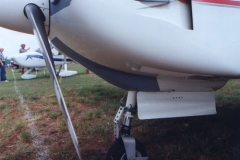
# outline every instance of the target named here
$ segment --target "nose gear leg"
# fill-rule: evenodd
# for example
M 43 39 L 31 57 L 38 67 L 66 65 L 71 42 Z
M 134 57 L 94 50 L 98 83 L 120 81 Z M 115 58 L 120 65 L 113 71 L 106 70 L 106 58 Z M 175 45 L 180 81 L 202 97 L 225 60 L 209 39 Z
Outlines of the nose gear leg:
M 122 154 L 121 159 L 125 156 L 128 160 L 147 160 L 148 158 L 146 153 L 145 148 L 140 142 L 136 141 L 134 137 L 131 136 L 131 125 L 133 117 L 136 113 L 136 96 L 137 92 L 135 91 L 129 91 L 128 94 L 126 105 L 127 106 L 120 106 L 120 107 L 114 119 L 114 135 L 116 139 L 116 142 L 120 140 L 122 140 L 123 146 L 125 151 L 126 152 Z M 123 122 L 120 128 L 119 125 L 119 124 L 122 118 L 123 118 Z M 109 156 L 112 153 L 108 153 Z M 114 150 L 110 148 L 109 152 L 110 150 Z M 142 149 L 137 149 L 140 148 Z M 140 150 L 142 151 L 137 151 Z

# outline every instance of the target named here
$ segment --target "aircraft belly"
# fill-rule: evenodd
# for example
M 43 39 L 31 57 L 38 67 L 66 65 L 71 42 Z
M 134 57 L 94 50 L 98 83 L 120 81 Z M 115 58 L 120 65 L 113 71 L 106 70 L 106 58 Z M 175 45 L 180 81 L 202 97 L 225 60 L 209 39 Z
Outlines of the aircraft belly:
M 125 72 L 107 67 L 96 63 L 82 56 L 67 46 L 57 38 L 54 38 L 52 41 L 53 45 L 58 48 L 60 52 L 69 54 L 72 58 L 76 60 L 81 64 L 92 71 L 96 74 L 104 79 L 110 83 L 124 89 L 129 90 L 154 92 L 159 91 L 179 91 L 183 92 L 210 91 L 218 89 L 222 87 L 227 81 L 227 79 L 220 78 L 211 76 L 200 76 L 183 73 L 171 72 L 158 70 L 154 70 L 151 68 L 143 68 L 141 71 L 149 74 L 144 75 L 137 75 L 139 74 Z M 155 74 L 158 74 L 162 76 L 155 77 Z M 149 73 L 153 73 L 150 76 Z
M 168 91 L 187 92 L 192 92 L 196 91 L 200 92 L 207 91 L 211 91 L 216 90 L 221 88 L 226 84 L 228 80 L 226 79 L 220 79 L 216 78 L 208 79 L 200 79 L 202 80 L 196 79 L 188 79 L 181 77 L 163 77 L 159 76 L 157 79 L 161 91 Z
M 65 44 L 84 57 L 104 66 L 128 72 L 132 72 L 146 74 L 141 72 L 141 67 L 148 67 L 167 71 L 200 75 L 224 76 L 231 77 L 239 77 L 240 73 L 240 64 L 238 60 L 240 56 L 237 43 L 224 43 L 227 41 L 235 42 L 240 41 L 240 37 L 222 34 L 213 34 L 215 29 L 203 30 L 194 30 L 190 30 L 175 24 L 159 17 L 148 17 L 138 13 L 136 8 L 126 6 L 131 4 L 133 6 L 140 2 L 128 2 L 124 3 L 119 1 L 110 2 L 104 1 L 73 1 L 70 6 L 51 16 L 51 26 L 50 39 L 57 37 Z M 94 4 L 99 2 L 99 5 Z M 66 54 L 71 57 L 67 52 Z M 115 5 L 110 3 L 116 3 Z
M 113 69 L 96 63 L 82 56 L 73 50 L 57 38 L 53 38 L 52 42 L 57 49 L 62 53 L 66 53 L 69 55 L 78 62 L 95 73 L 96 74 L 104 79 L 110 83 L 119 87 L 127 90 L 146 91 L 159 91 L 159 87 L 155 76 L 150 76 L 133 74 Z

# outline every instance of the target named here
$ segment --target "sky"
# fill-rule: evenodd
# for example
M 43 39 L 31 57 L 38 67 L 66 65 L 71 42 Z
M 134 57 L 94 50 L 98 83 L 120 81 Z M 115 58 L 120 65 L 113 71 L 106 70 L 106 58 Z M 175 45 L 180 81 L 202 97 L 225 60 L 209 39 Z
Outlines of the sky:
M 19 54 L 19 49 L 21 48 L 20 46 L 21 44 L 25 44 L 27 46 L 24 48 L 28 49 L 26 48 L 30 47 L 30 51 L 34 51 L 39 48 L 38 42 L 36 37 L 34 35 L 26 34 L 10 30 L 0 27 L 0 48 L 4 48 L 4 53 L 3 51 L 4 56 L 9 58 L 13 56 L 11 55 L 18 54 Z

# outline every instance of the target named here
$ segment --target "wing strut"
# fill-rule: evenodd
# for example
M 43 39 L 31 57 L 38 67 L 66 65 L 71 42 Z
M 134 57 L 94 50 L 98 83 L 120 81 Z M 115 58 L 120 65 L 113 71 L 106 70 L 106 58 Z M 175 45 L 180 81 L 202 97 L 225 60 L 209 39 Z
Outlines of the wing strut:
M 33 28 L 34 33 L 37 37 L 39 42 L 39 44 L 43 52 L 44 58 L 46 62 L 46 64 L 52 79 L 56 95 L 57 98 L 63 114 L 65 118 L 68 129 L 74 145 L 75 149 L 80 160 L 81 160 L 80 150 L 78 144 L 78 142 L 75 131 L 72 124 L 62 93 L 56 76 L 56 73 L 51 50 L 48 40 L 44 25 L 45 17 L 40 8 L 34 4 L 30 4 L 25 7 L 24 11 L 31 23 Z

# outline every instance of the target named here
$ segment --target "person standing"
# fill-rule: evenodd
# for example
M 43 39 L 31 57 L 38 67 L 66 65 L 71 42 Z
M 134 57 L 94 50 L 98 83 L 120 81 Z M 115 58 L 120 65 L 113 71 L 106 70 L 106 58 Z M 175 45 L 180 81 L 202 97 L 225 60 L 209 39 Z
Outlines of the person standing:
M 25 49 L 26 44 L 25 46 L 25 44 L 21 44 L 21 49 L 20 47 L 19 53 L 24 53 L 26 52 L 31 48 Z M 24 74 L 24 67 L 20 67 L 22 68 L 22 74 Z
M 21 44 L 21 49 L 20 47 L 19 53 L 24 53 L 26 52 L 31 48 L 25 49 L 26 44 L 25 46 L 25 44 Z
M 3 66 L 3 63 L 1 59 L 0 60 L 0 83 L 1 81 L 1 71 L 2 73 L 1 69 L 2 71 L 1 67 Z
M 2 48 L 0 48 L 0 63 L 1 77 L 1 82 L 9 82 L 6 78 L 6 72 L 5 68 L 6 64 L 5 63 L 5 59 L 3 53 L 4 49 Z

